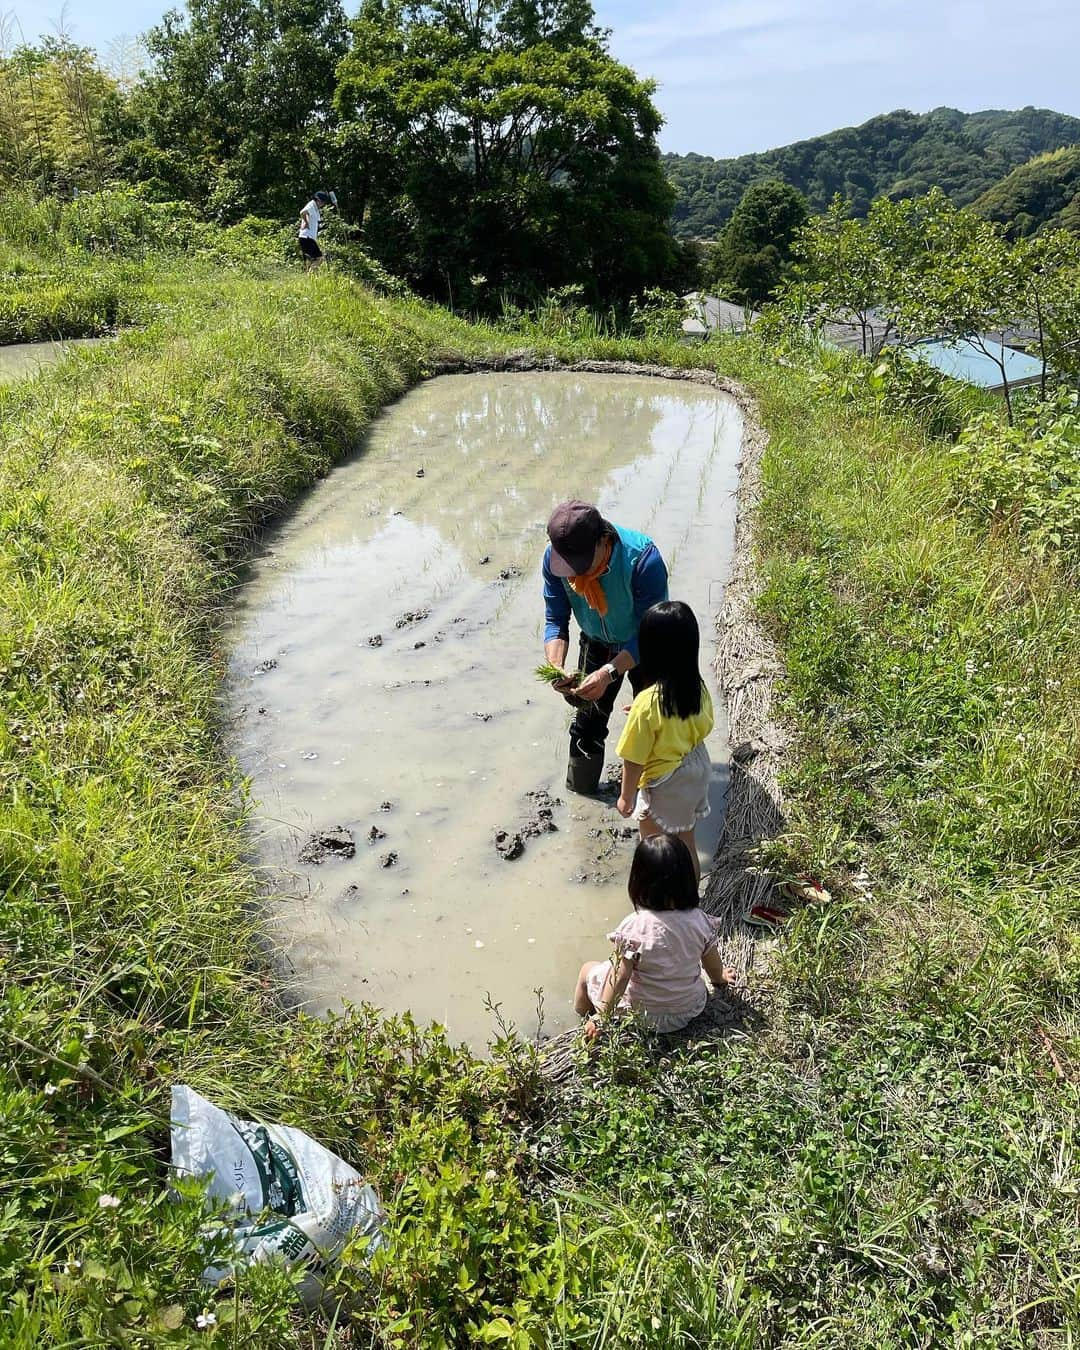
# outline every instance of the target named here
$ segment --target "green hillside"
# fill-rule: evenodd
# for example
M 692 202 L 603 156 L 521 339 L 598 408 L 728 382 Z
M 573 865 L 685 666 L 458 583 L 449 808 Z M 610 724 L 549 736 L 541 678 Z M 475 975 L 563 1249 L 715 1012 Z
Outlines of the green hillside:
M 1080 141 L 1080 119 L 1033 106 L 1015 111 L 989 110 L 968 114 L 943 106 L 923 115 L 901 110 L 875 117 L 860 125 L 764 152 L 722 161 L 698 154 L 663 156 L 664 167 L 677 193 L 673 222 L 676 233 L 685 236 L 710 236 L 725 224 L 749 183 L 767 178 L 781 178 L 806 194 L 812 209 L 823 210 L 837 191 L 850 199 L 862 214 L 876 196 L 905 197 L 919 195 L 938 185 L 958 204 L 968 205 L 1014 169 L 1037 156 Z
M 973 208 L 985 217 L 1005 225 L 1012 236 L 1027 236 L 1055 228 L 1064 228 L 1080 235 L 1080 145 L 1073 145 L 1038 156 L 1017 168 L 981 195 L 973 204 Z

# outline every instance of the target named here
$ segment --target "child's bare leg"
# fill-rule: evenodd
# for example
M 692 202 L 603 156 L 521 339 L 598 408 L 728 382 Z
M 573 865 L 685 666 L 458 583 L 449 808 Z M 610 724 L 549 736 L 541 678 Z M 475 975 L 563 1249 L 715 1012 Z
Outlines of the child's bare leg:
M 575 1012 L 580 1016 L 587 1016 L 595 1011 L 587 991 L 587 977 L 595 962 L 586 962 L 581 968 L 578 978 L 573 1000 Z
M 687 832 L 680 832 L 676 835 L 689 849 L 695 872 L 696 879 L 700 882 L 700 865 L 696 845 L 695 832 L 693 829 Z M 665 832 L 649 817 L 644 815 L 639 822 L 639 834 L 642 839 L 656 836 Z
M 679 833 L 677 837 L 686 845 L 690 852 L 694 867 L 696 880 L 700 883 L 701 875 L 700 861 L 696 844 L 695 829 Z

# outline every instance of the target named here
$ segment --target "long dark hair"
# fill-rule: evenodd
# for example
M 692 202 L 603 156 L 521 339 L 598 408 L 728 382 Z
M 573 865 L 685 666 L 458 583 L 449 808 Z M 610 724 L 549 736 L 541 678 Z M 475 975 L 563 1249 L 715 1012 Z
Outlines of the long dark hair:
M 689 718 L 701 712 L 703 686 L 698 666 L 699 632 L 697 621 L 692 609 L 682 601 L 664 601 L 650 607 L 642 617 L 639 630 L 639 648 L 640 662 L 647 681 L 659 687 L 661 711 L 667 717 Z
M 636 910 L 639 906 L 654 911 L 695 909 L 699 904 L 698 885 L 690 850 L 684 842 L 675 836 L 660 834 L 642 839 L 636 847 L 628 882 L 628 892 Z

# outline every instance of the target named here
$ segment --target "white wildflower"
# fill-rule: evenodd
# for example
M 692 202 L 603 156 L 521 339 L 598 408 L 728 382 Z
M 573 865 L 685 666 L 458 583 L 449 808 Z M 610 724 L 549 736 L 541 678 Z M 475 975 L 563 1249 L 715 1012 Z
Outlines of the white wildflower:
M 58 1086 L 55 1084 L 50 1082 L 44 1086 L 44 1095 L 51 1096 L 55 1094 L 58 1090 Z
M 201 1330 L 207 1330 L 216 1325 L 217 1321 L 216 1315 L 212 1312 L 208 1311 L 198 1314 L 195 1320 L 197 1328 Z
M 119 1198 L 113 1195 L 105 1193 L 98 1196 L 98 1204 L 100 1209 L 114 1209 L 119 1207 L 121 1202 Z

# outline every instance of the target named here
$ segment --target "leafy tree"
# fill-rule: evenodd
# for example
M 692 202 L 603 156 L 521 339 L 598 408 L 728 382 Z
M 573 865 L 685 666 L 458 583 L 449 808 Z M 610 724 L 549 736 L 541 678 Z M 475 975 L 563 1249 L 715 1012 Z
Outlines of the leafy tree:
M 1020 239 L 1013 247 L 1014 265 L 1022 281 L 1026 319 L 1035 336 L 1035 344 L 1042 361 L 1041 394 L 1047 396 L 1047 376 L 1050 371 L 1075 389 L 1080 388 L 1080 239 L 1068 231 L 1056 230 L 1031 239 Z
M 103 122 L 118 93 L 115 82 L 101 69 L 93 52 L 62 36 L 46 38 L 36 45 L 11 45 L 11 21 L 0 19 L 0 186 L 33 185 L 42 193 L 101 187 L 111 171 L 111 161 L 103 130 Z
M 884 306 L 889 290 L 886 261 L 867 223 L 851 218 L 846 202 L 838 195 L 824 214 L 809 221 L 793 247 L 797 263 L 794 283 L 786 287 L 782 302 L 791 315 L 803 322 L 852 322 L 859 327 L 862 354 L 875 356 L 896 326 L 892 321 L 876 335 L 874 319 Z
M 711 260 L 711 280 L 724 295 L 744 304 L 760 305 L 772 295 L 789 270 L 795 237 L 808 218 L 808 206 L 802 194 L 782 181 L 775 179 L 749 186 L 721 235 Z
M 170 11 L 146 39 L 153 69 L 136 87 L 127 110 L 112 131 L 122 149 L 121 166 L 129 175 L 154 185 L 161 195 L 204 201 L 219 218 L 236 218 L 249 212 L 289 216 L 303 197 L 326 176 L 332 142 L 335 67 L 345 50 L 345 16 L 339 0 L 189 0 L 186 12 Z
M 493 305 L 500 296 L 528 301 L 552 287 L 581 283 L 592 302 L 622 299 L 666 278 L 677 258 L 666 226 L 672 201 L 654 142 L 661 121 L 651 99 L 654 86 L 612 59 L 585 0 L 365 0 L 353 25 L 351 50 L 340 67 L 336 106 L 341 122 L 337 140 L 352 209 L 364 219 L 365 240 L 387 266 L 427 292 L 454 303 Z
M 1000 228 L 967 210 L 957 210 L 939 191 L 916 203 L 905 203 L 909 208 L 909 233 L 906 252 L 924 260 L 915 273 L 898 266 L 894 273 L 896 302 L 905 328 L 911 333 L 967 341 L 998 366 L 1009 421 L 1013 412 L 1007 364 L 1009 330 L 1025 322 L 1030 308 L 1022 267 Z
M 865 219 L 852 217 L 850 204 L 838 195 L 824 214 L 809 221 L 794 244 L 794 283 L 784 288 L 783 303 L 789 313 L 798 313 L 805 322 L 852 326 L 859 332 L 861 353 L 875 357 L 888 343 L 902 340 L 906 325 L 912 321 L 912 297 L 917 296 L 923 277 L 934 262 L 933 227 L 939 213 L 952 211 L 945 195 L 936 190 L 924 198 L 894 203 L 882 197 L 873 203 Z
M 1042 392 L 1045 397 L 1049 377 L 1075 379 L 1080 373 L 1080 242 L 1063 230 L 1010 243 L 1000 226 L 952 204 L 938 189 L 924 197 L 896 203 L 877 200 L 864 221 L 851 218 L 844 202 L 837 198 L 825 215 L 810 221 L 797 242 L 797 279 L 785 289 L 781 304 L 788 315 L 802 323 L 843 322 L 860 327 L 863 354 L 877 355 L 887 342 L 907 343 L 931 336 L 969 342 L 997 365 L 1010 421 L 1013 409 L 1008 370 L 1008 348 L 1025 331 L 1042 361 Z

